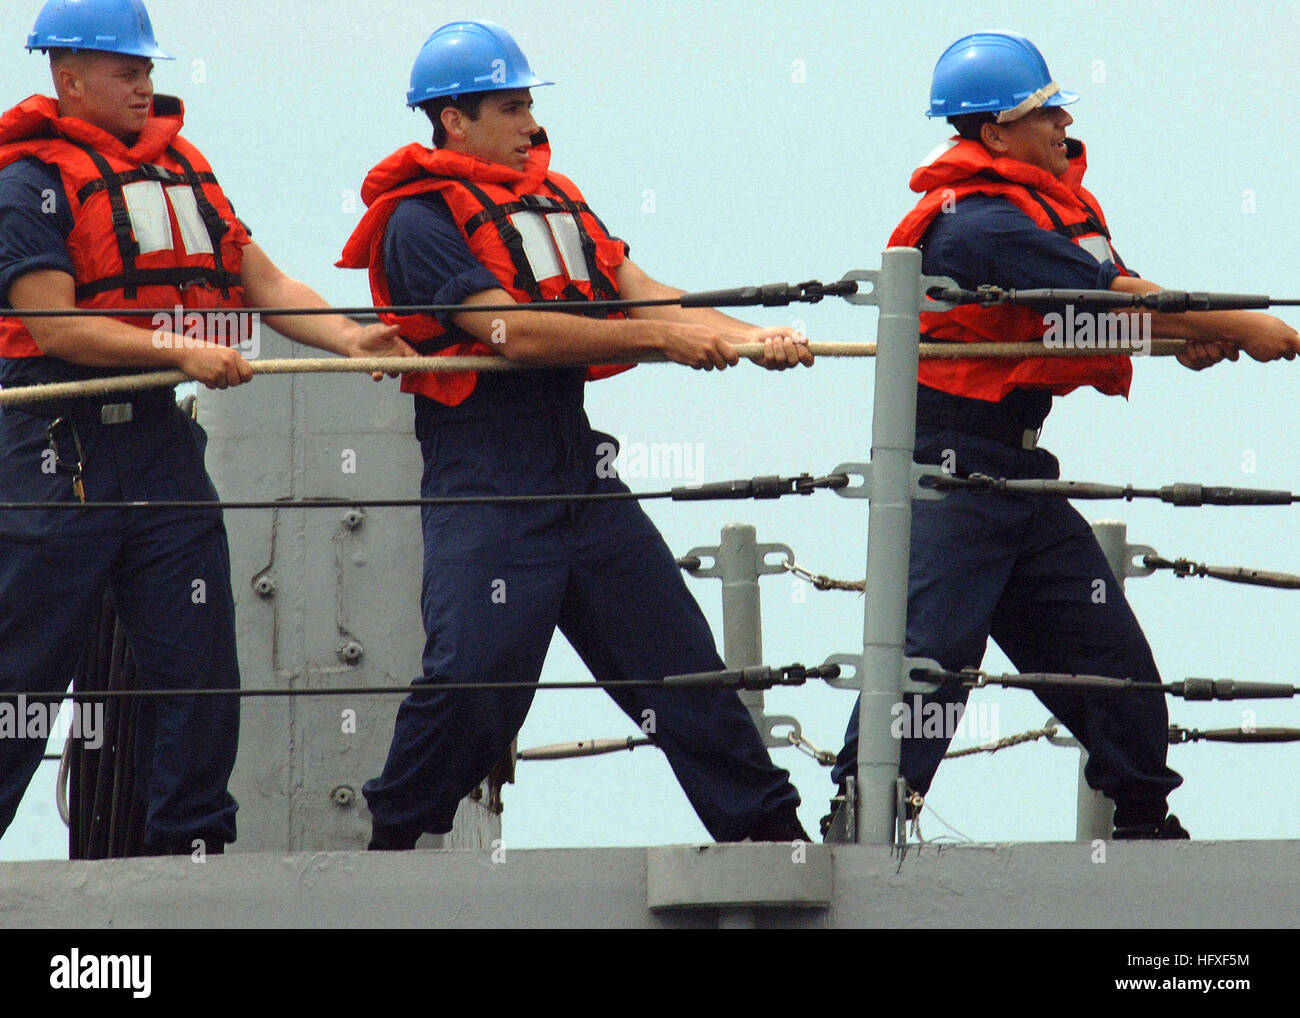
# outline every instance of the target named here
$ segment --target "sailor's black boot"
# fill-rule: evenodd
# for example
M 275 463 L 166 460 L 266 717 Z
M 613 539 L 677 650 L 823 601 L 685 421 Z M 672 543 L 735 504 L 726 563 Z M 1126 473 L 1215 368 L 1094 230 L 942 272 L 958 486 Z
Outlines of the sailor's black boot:
M 372 836 L 367 848 L 371 851 L 406 851 L 413 850 L 421 832 L 383 826 L 378 823 L 372 823 Z
M 797 841 L 810 842 L 811 838 L 799 822 L 794 805 L 789 805 L 763 818 L 754 825 L 746 835 L 747 840 L 758 842 L 784 842 Z
M 1112 836 L 1114 840 L 1183 840 L 1190 839 L 1190 834 L 1184 829 L 1176 816 L 1170 813 L 1162 822 L 1116 827 Z

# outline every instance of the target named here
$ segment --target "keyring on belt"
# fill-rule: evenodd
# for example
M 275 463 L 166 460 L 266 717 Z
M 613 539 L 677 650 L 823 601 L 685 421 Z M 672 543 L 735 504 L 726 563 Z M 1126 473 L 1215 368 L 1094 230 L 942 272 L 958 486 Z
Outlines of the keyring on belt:
M 82 445 L 74 424 L 67 417 L 61 416 L 54 419 L 47 428 L 47 436 L 50 449 L 54 455 L 54 463 L 56 472 L 71 473 L 73 490 L 79 501 L 84 504 L 86 500 L 83 478 L 84 466 L 84 454 Z M 66 461 L 61 457 L 57 433 L 60 428 L 66 428 L 76 455 L 75 461 Z

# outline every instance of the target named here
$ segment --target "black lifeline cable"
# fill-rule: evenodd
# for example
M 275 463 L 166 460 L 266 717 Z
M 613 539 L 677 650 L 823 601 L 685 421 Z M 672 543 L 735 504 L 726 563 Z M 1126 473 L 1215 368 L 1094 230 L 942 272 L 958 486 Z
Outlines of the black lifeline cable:
M 21 698 L 29 702 L 54 702 L 64 700 L 75 702 L 91 702 L 130 698 L 155 699 L 175 697 L 216 697 L 261 698 L 413 694 L 421 692 L 546 689 L 567 690 L 605 688 L 651 688 L 664 686 L 663 681 L 641 680 L 617 680 L 608 682 L 531 683 L 522 681 L 494 683 L 444 683 L 419 686 L 363 686 L 299 689 L 253 688 L 233 689 L 196 689 L 98 690 L 51 692 L 28 691 L 20 692 L 0 692 L 0 703 Z
M 632 688 L 708 688 L 767 689 L 777 686 L 801 685 L 809 678 L 833 679 L 841 673 L 838 665 L 807 667 L 797 664 L 778 669 L 766 666 L 668 676 L 661 680 L 628 680 L 542 683 L 521 681 L 449 683 L 399 686 L 366 686 L 301 689 L 163 689 L 48 692 L 40 691 L 0 691 L 0 703 L 20 699 L 33 702 L 90 701 L 130 698 L 207 697 L 272 698 L 326 696 L 405 695 L 420 693 L 508 690 L 590 690 Z M 1300 693 L 1300 688 L 1285 684 L 1225 679 L 1192 678 L 1163 684 L 1142 682 L 1132 679 L 1081 674 L 1049 673 L 992 674 L 975 669 L 955 671 L 919 667 L 910 672 L 914 679 L 975 689 L 993 685 L 1031 690 L 1096 691 L 1113 693 L 1166 694 L 1194 701 L 1291 698 Z
M 1169 313 L 1258 309 L 1283 306 L 1300 306 L 1300 299 L 1274 298 L 1264 295 L 1160 290 L 1139 294 L 1108 290 L 1054 288 L 1036 289 L 1016 289 L 985 285 L 972 290 L 952 287 L 931 287 L 926 296 L 936 300 L 958 304 L 1052 306 L 1070 305 L 1085 309 L 1130 308 Z
M 819 477 L 805 473 L 795 477 L 764 476 L 750 479 L 704 483 L 653 492 L 604 492 L 549 494 L 460 496 L 394 499 L 360 499 L 326 498 L 229 501 L 181 501 L 177 500 L 100 502 L 0 502 L 0 511 L 29 510 L 93 511 L 98 510 L 221 510 L 351 508 L 406 508 L 485 505 L 516 505 L 669 499 L 675 501 L 774 499 L 789 495 L 809 495 L 820 489 L 846 488 L 850 480 L 847 475 L 835 474 Z
M 65 700 L 76 702 L 135 698 L 150 699 L 190 697 L 288 698 L 322 696 L 405 695 L 422 693 L 506 690 L 589 690 L 647 688 L 687 689 L 704 688 L 770 689 L 775 686 L 797 686 L 812 678 L 833 679 L 841 673 L 838 665 L 809 667 L 794 664 L 786 667 L 757 666 L 743 669 L 667 676 L 660 680 L 626 680 L 540 683 L 523 681 L 446 683 L 399 686 L 366 686 L 296 689 L 255 688 L 251 689 L 170 689 L 43 692 L 0 692 L 0 703 L 20 699 L 36 702 L 55 702 Z
M 768 307 L 787 306 L 792 303 L 817 303 L 828 296 L 851 296 L 859 290 L 854 281 L 827 283 L 811 280 L 795 285 L 780 283 L 683 294 L 678 297 L 634 300 L 628 299 L 590 301 L 582 300 L 562 300 L 500 304 L 442 304 L 340 307 L 248 307 L 209 309 L 180 307 L 182 314 L 202 314 L 216 311 L 239 314 L 255 314 L 267 317 L 318 316 L 328 315 L 369 316 L 383 313 L 395 316 L 449 314 L 464 312 L 499 313 L 518 311 L 556 311 L 580 314 L 595 310 L 615 311 L 646 307 L 680 306 L 687 308 L 760 306 Z M 0 318 L 131 317 L 175 316 L 179 309 L 174 306 L 166 308 L 110 308 L 88 309 L 76 308 L 0 310 Z

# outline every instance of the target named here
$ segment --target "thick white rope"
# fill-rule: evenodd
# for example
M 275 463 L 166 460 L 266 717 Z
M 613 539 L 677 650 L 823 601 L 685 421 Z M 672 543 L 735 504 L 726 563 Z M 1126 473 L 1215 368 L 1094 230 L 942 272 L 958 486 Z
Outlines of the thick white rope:
M 465 357 L 434 357 L 413 358 L 389 357 L 361 358 L 327 357 L 252 361 L 253 374 L 412 372 L 509 371 L 537 369 L 550 366 L 525 364 L 497 356 Z M 193 380 L 182 372 L 173 370 L 71 382 L 57 383 L 0 390 L 0 406 L 47 400 L 108 395 L 114 393 L 173 386 Z M 920 343 L 921 359 L 1002 359 L 1047 356 L 1137 355 L 1136 351 L 1092 348 L 1077 349 L 1020 343 Z M 873 342 L 808 344 L 813 356 L 836 358 L 877 356 L 877 344 Z M 1152 356 L 1171 356 L 1181 352 L 1186 343 L 1181 340 L 1152 340 L 1148 354 Z M 632 363 L 666 363 L 668 358 L 658 353 L 629 358 L 613 358 L 593 363 L 619 364 Z M 735 346 L 740 356 L 753 361 L 762 360 L 763 344 L 747 343 Z

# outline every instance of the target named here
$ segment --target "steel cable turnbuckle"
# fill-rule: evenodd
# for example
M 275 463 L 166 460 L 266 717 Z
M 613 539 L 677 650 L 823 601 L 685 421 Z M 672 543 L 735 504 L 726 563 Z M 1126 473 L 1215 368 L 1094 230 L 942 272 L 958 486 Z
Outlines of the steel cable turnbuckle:
M 1032 690 L 1054 690 L 1171 695 L 1191 701 L 1292 698 L 1300 692 L 1300 688 L 1281 683 L 1190 677 L 1183 680 L 1161 684 L 1137 681 L 1133 679 L 1082 674 L 1050 673 L 991 674 L 972 667 L 958 671 L 919 667 L 911 670 L 911 679 L 944 684 L 958 684 L 965 688 L 976 689 L 991 685 Z
M 752 498 L 756 500 L 779 498 L 788 495 L 809 495 L 819 489 L 835 490 L 849 486 L 850 478 L 843 474 L 834 474 L 822 477 L 814 477 L 810 474 L 804 473 L 796 477 L 762 476 L 749 479 L 705 483 L 697 485 L 681 486 L 671 489 L 671 498 L 675 501 Z
M 795 686 L 804 684 L 808 679 L 831 679 L 839 677 L 841 670 L 838 664 L 807 667 L 797 663 L 786 667 L 757 666 L 745 668 L 667 676 L 662 680 L 665 687 L 684 687 L 701 686 L 755 690 L 764 690 L 779 686 Z
M 1184 558 L 1169 560 L 1155 554 L 1148 554 L 1142 558 L 1143 567 L 1154 570 L 1163 569 L 1171 570 L 1177 578 L 1196 577 L 1217 579 L 1229 582 L 1283 589 L 1300 589 L 1300 575 L 1241 567 L 1212 566 Z
M 927 475 L 928 486 L 940 491 L 966 490 L 979 494 L 1035 495 L 1094 500 L 1118 500 L 1153 499 L 1177 506 L 1291 505 L 1300 498 L 1290 491 L 1201 485 L 1196 483 L 1177 483 L 1157 488 L 1142 488 L 1131 485 L 1117 485 L 1057 479 L 1012 479 L 976 473 L 963 477 L 949 474 Z

